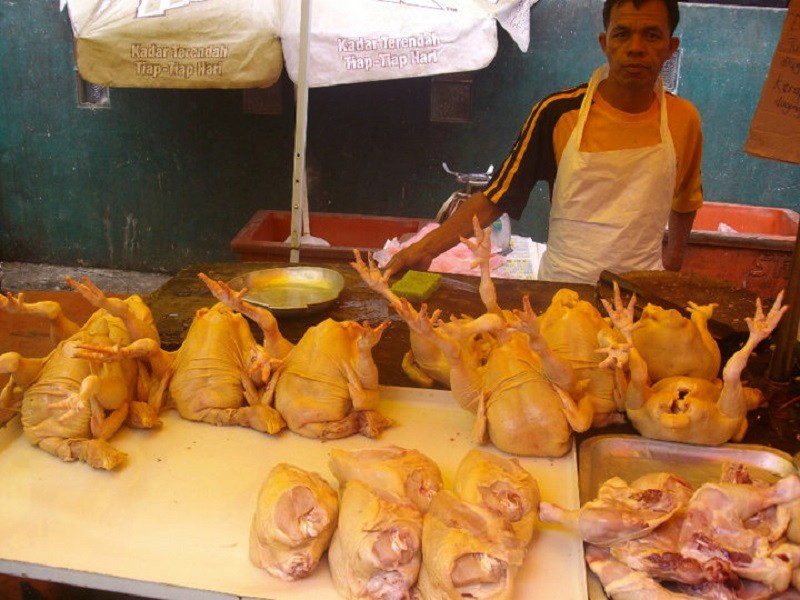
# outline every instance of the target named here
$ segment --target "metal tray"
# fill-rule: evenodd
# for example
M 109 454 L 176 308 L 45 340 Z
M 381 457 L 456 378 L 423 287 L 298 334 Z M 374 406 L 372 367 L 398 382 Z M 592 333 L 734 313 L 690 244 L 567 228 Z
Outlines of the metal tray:
M 267 308 L 277 316 L 289 316 L 310 314 L 324 310 L 335 302 L 344 286 L 344 277 L 335 270 L 318 267 L 299 266 L 299 267 L 276 268 L 253 271 L 236 277 L 228 282 L 229 287 L 238 290 L 246 287 L 248 291 L 244 297 L 248 302 Z
M 579 492 L 581 505 L 595 497 L 601 484 L 613 476 L 618 476 L 629 482 L 648 473 L 666 471 L 683 477 L 696 488 L 708 481 L 718 481 L 724 464 L 734 462 L 746 465 L 753 476 L 769 481 L 773 481 L 795 472 L 796 468 L 790 455 L 782 451 L 759 445 L 729 444 L 712 447 L 653 440 L 634 435 L 601 435 L 586 439 L 579 445 L 578 462 Z M 597 577 L 587 567 L 587 581 L 590 600 L 607 600 L 606 595 Z

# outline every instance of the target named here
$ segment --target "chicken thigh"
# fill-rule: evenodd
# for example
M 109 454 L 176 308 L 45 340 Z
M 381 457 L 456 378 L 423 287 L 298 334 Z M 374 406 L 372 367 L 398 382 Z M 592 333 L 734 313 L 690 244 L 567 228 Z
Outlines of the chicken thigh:
M 522 547 L 527 547 L 532 540 L 538 519 L 540 496 L 538 484 L 528 471 L 521 466 L 516 458 L 509 459 L 499 455 L 478 449 L 471 449 L 463 458 L 459 465 L 454 478 L 453 492 L 462 500 L 472 504 L 480 505 L 504 517 L 511 525 Z
M 396 446 L 388 446 L 379 448 L 364 448 L 355 450 L 331 449 L 329 467 L 342 488 L 352 479 L 358 479 L 372 488 L 381 489 L 407 498 L 413 502 L 422 513 L 426 512 L 432 499 L 443 487 L 442 475 L 438 466 L 432 459 L 415 449 L 407 449 Z
M 257 566 L 266 570 L 272 575 L 284 580 L 296 580 L 306 577 L 315 570 L 323 553 L 327 550 L 338 520 L 338 494 L 320 475 L 281 462 L 271 470 L 260 490 L 250 532 L 250 559 Z
M 352 479 L 347 482 L 341 495 L 338 525 L 330 545 L 328 559 L 332 580 L 337 591 L 345 599 L 392 599 L 402 600 L 411 598 L 411 590 L 418 577 L 421 558 L 422 515 L 414 504 L 406 498 L 380 489 L 373 489 L 357 479 Z

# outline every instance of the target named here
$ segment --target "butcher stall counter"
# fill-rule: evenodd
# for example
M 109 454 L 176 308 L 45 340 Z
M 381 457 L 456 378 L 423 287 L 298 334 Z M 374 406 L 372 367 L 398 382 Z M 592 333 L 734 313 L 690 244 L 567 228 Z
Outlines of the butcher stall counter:
M 3 507 L 0 513 L 0 573 L 146 597 L 206 599 L 254 598 L 336 600 L 325 559 L 309 579 L 286 583 L 253 566 L 248 557 L 249 529 L 260 487 L 273 465 L 285 461 L 335 481 L 327 465 L 331 447 L 350 449 L 393 444 L 420 450 L 437 462 L 449 489 L 458 464 L 473 444 L 470 434 L 473 416 L 453 403 L 449 391 L 411 388 L 399 365 L 408 344 L 408 331 L 380 297 L 366 287 L 347 264 L 326 265 L 339 271 L 347 283 L 337 302 L 326 311 L 308 317 L 279 319 L 281 332 L 295 343 L 309 327 L 326 318 L 366 320 L 374 325 L 388 318 L 393 322 L 374 351 L 382 383 L 380 411 L 394 422 L 376 441 L 359 435 L 323 443 L 285 430 L 274 436 L 243 428 L 214 426 L 182 420 L 173 409 L 163 414 L 163 427 L 149 432 L 123 428 L 109 442 L 128 454 L 125 463 L 111 472 L 95 470 L 82 463 L 66 463 L 30 445 L 22 434 L 19 418 L 0 429 L 0 487 L 3 491 Z M 580 539 L 553 526 L 540 529 L 516 580 L 516 598 L 559 598 L 583 600 L 588 594 Z M 247 271 L 287 265 L 270 263 L 225 263 L 188 266 L 147 298 L 166 349 L 178 348 L 197 310 L 216 302 L 197 275 L 198 271 L 225 282 Z M 536 478 L 543 496 L 571 508 L 579 507 L 576 446 L 562 458 L 520 458 L 520 464 Z M 475 278 L 445 276 L 441 287 L 431 299 L 431 307 L 476 315 L 482 312 Z M 2 338 L 27 355 L 41 356 L 47 327 L 0 314 Z M 544 309 L 558 286 L 546 284 L 529 291 L 521 281 L 501 283 L 498 298 L 503 305 L 519 307 L 522 294 L 527 291 L 537 312 Z M 94 310 L 82 304 L 74 292 L 61 292 L 50 297 L 64 300 L 67 315 L 82 323 Z M 32 301 L 49 298 L 47 291 L 25 294 Z M 580 290 L 590 299 L 592 287 Z
M 612 299 L 613 281 L 619 283 L 625 302 L 634 291 L 637 296 L 637 314 L 648 302 L 667 308 L 684 308 L 690 300 L 700 305 L 718 303 L 708 328 L 719 344 L 723 363 L 747 339 L 746 317 L 751 317 L 755 309 L 756 295 L 720 279 L 695 274 L 651 271 L 619 275 L 603 272 L 597 285 L 494 278 L 499 306 L 503 308 L 520 308 L 523 295 L 528 295 L 533 309 L 538 315 L 547 308 L 555 292 L 565 286 L 575 290 L 581 299 L 592 303 L 604 314 L 600 299 Z M 279 318 L 281 334 L 295 344 L 309 328 L 324 319 L 367 321 L 373 326 L 387 319 L 392 323 L 373 350 L 382 385 L 408 387 L 418 386 L 402 371 L 401 362 L 409 346 L 409 327 L 388 305 L 386 300 L 366 286 L 352 267 L 346 262 L 316 263 L 312 266 L 333 269 L 343 276 L 345 284 L 337 302 L 324 312 L 302 316 Z M 227 281 L 251 271 L 292 266 L 284 262 L 215 262 L 189 265 L 155 291 L 148 300 L 165 349 L 175 349 L 180 345 L 197 309 L 210 306 L 216 301 L 196 273 L 203 272 L 211 278 Z M 772 388 L 764 379 L 771 356 L 769 342 L 764 342 L 749 360 L 743 379 L 773 396 L 771 406 L 750 412 L 750 425 L 744 442 L 774 447 L 793 454 L 800 452 L 800 413 L 797 402 L 786 410 L 774 411 L 800 392 L 800 380 L 794 379 L 788 387 Z M 441 284 L 426 302 L 430 309 L 441 309 L 443 318 L 448 318 L 450 314 L 477 316 L 485 311 L 478 292 L 479 277 L 442 273 Z M 602 433 L 636 433 L 629 424 L 605 428 Z M 258 340 L 261 333 L 254 324 L 250 325 Z M 590 430 L 587 435 L 595 435 L 598 431 Z
M 383 389 L 381 410 L 396 423 L 374 441 L 358 436 L 322 444 L 283 430 L 277 437 L 237 427 L 218 427 L 182 420 L 173 409 L 164 415 L 164 426 L 156 431 L 122 430 L 110 441 L 129 455 L 125 465 L 113 472 L 96 471 L 81 463 L 64 463 L 29 445 L 22 435 L 18 418 L 0 430 L 0 489 L 5 490 L 0 526 L 0 573 L 159 598 L 335 598 L 324 561 L 312 578 L 292 583 L 280 582 L 249 563 L 246 544 L 258 489 L 273 465 L 284 461 L 317 472 L 332 481 L 327 462 L 330 447 L 358 448 L 376 444 L 393 444 L 421 449 L 439 464 L 448 488 L 460 458 L 474 445 L 469 435 L 473 416 L 457 407 L 446 390 L 416 388 L 399 366 L 408 347 L 408 327 L 388 307 L 386 301 L 369 289 L 347 263 L 317 264 L 339 271 L 346 281 L 338 301 L 322 313 L 278 319 L 282 334 L 295 343 L 309 327 L 325 319 L 368 321 L 373 325 L 389 318 L 391 325 L 373 351 Z M 178 349 L 197 310 L 216 301 L 197 275 L 198 271 L 225 282 L 250 271 L 289 266 L 284 263 L 253 263 L 209 263 L 188 266 L 147 298 L 166 349 Z M 587 588 L 580 541 L 558 528 L 543 527 L 520 572 L 516 598 L 587 598 Z M 520 462 L 538 480 L 543 498 L 570 508 L 579 507 L 577 445 L 562 459 L 521 458 Z M 477 315 L 483 312 L 475 276 L 443 275 L 441 285 L 427 303 L 445 313 Z M 540 314 L 563 283 L 496 280 L 498 300 L 503 308 L 519 307 L 522 295 L 528 294 L 535 311 Z M 755 415 L 746 441 L 795 451 L 795 447 L 776 432 L 768 415 Z M 570 285 L 583 299 L 596 303 L 609 292 L 596 286 Z M 741 331 L 738 315 L 727 319 L 722 329 L 735 336 Z M 604 435 L 635 433 L 628 425 L 591 432 Z M 19 349 L 23 349 L 26 331 L 17 329 Z M 73 318 L 86 317 L 92 310 L 84 306 Z M 8 328 L 8 318 L 0 318 L 0 329 Z

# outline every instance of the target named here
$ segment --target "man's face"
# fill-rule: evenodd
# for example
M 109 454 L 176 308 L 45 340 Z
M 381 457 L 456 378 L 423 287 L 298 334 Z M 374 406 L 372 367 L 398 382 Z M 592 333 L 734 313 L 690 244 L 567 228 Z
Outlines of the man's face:
M 609 78 L 615 84 L 631 90 L 644 89 L 652 89 L 664 63 L 678 47 L 678 39 L 671 36 L 666 5 L 662 0 L 646 0 L 638 9 L 628 0 L 614 6 L 611 11 L 607 30 L 599 35 L 600 46 L 607 58 L 609 66 Z

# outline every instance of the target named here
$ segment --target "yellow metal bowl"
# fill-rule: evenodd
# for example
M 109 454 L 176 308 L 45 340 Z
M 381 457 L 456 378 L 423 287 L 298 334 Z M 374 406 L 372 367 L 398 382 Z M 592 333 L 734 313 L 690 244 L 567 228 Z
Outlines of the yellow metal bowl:
M 253 271 L 236 277 L 227 283 L 234 290 L 248 289 L 244 299 L 253 304 L 265 307 L 277 316 L 287 316 L 304 315 L 322 311 L 329 307 L 336 301 L 344 286 L 344 279 L 341 274 L 334 270 L 317 267 L 300 266 L 296 267 L 276 268 Z

